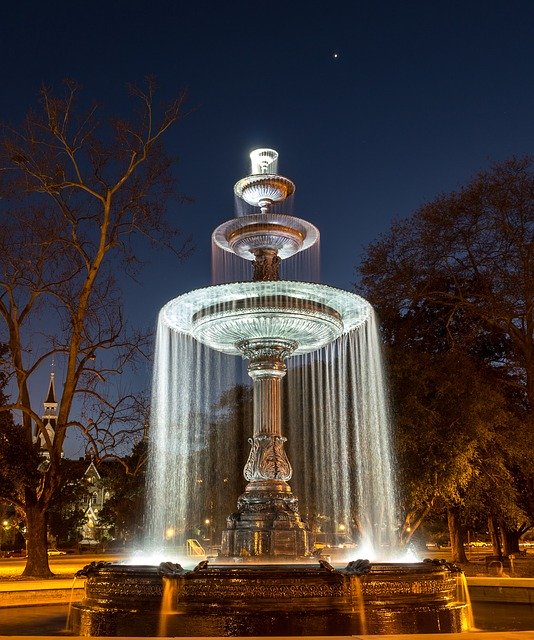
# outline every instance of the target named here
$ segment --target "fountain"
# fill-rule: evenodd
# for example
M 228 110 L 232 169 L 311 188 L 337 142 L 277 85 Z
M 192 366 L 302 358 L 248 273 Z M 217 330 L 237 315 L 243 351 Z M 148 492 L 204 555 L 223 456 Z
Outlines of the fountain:
M 183 336 L 202 348 L 248 360 L 248 374 L 253 382 L 253 429 L 244 474 L 247 484 L 234 513 L 228 516 L 218 557 L 203 560 L 191 571 L 169 561 L 156 565 L 97 564 L 86 567 L 82 572 L 87 578 L 85 599 L 72 607 L 72 627 L 79 635 L 156 635 L 163 601 L 165 635 L 235 636 L 258 635 L 347 635 L 357 633 L 406 633 L 453 632 L 466 628 L 465 604 L 456 600 L 457 572 L 454 566 L 433 562 L 413 563 L 354 561 L 336 570 L 326 559 L 315 557 L 311 530 L 300 514 L 298 502 L 289 484 L 293 471 L 285 450 L 286 439 L 282 427 L 281 386 L 287 370 L 286 360 L 316 352 L 370 325 L 372 317 L 371 305 L 357 295 L 320 284 L 279 279 L 281 261 L 311 247 L 320 237 L 316 227 L 302 219 L 273 210 L 295 192 L 294 183 L 277 173 L 277 151 L 262 148 L 251 153 L 252 173 L 235 184 L 235 195 L 261 212 L 239 216 L 217 227 L 212 239 L 219 248 L 252 262 L 253 280 L 200 288 L 170 301 L 160 312 L 157 353 L 169 354 L 171 336 Z M 176 473 L 178 450 L 171 433 L 179 428 L 188 435 L 170 408 L 169 390 L 185 381 L 176 379 L 172 368 L 156 366 L 153 408 L 154 452 L 164 450 L 170 459 L 163 467 L 152 465 L 151 503 L 161 505 L 153 521 L 152 535 L 160 538 L 173 516 L 173 500 L 186 502 L 189 495 L 179 485 L 170 485 L 169 474 Z M 393 535 L 394 514 L 383 505 L 374 505 L 383 526 Z M 169 486 L 177 487 L 177 496 L 167 494 Z M 185 342 L 178 357 L 185 358 Z

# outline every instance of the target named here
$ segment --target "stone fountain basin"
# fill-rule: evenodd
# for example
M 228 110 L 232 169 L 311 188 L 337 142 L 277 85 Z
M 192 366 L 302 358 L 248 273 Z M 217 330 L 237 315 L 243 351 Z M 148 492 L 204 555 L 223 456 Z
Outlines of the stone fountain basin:
M 348 568 L 335 571 L 326 561 L 319 564 L 208 564 L 204 562 L 192 571 L 185 571 L 175 564 L 173 568 L 108 564 L 88 568 L 84 600 L 72 607 L 71 623 L 73 631 L 79 635 L 100 636 L 146 636 L 159 634 L 163 619 L 164 635 L 201 636 L 348 635 L 367 632 L 372 634 L 457 632 L 466 628 L 465 604 L 456 600 L 457 574 L 445 566 L 422 563 L 407 564 L 373 563 L 366 574 L 359 576 Z M 162 604 L 166 613 L 160 618 Z
M 233 355 L 241 354 L 236 344 L 244 340 L 265 340 L 292 342 L 297 344 L 294 354 L 300 354 L 315 351 L 366 322 L 371 312 L 371 305 L 358 295 L 329 286 L 313 283 L 286 281 L 262 281 L 233 283 L 198 289 L 175 298 L 163 307 L 160 315 L 171 329 L 191 335 L 199 341 L 219 351 Z
M 251 261 L 255 259 L 254 250 L 269 248 L 276 250 L 278 256 L 282 259 L 290 257 L 299 251 L 306 250 L 319 239 L 319 230 L 313 225 L 305 220 L 290 215 L 268 213 L 270 214 L 256 214 L 235 218 L 217 227 L 212 235 L 213 241 L 220 247 L 226 251 L 234 253 L 244 259 Z

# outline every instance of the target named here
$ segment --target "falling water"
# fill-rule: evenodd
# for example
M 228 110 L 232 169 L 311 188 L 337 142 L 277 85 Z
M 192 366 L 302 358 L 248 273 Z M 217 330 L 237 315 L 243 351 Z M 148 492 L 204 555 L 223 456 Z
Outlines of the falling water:
M 240 465 L 245 439 L 239 430 L 218 429 L 226 409 L 220 406 L 220 398 L 241 379 L 242 364 L 239 359 L 216 352 L 195 341 L 191 336 L 170 330 L 160 317 L 157 330 L 153 381 L 147 497 L 147 539 L 144 546 L 146 550 L 156 552 L 163 549 L 175 549 L 183 546 L 188 538 L 209 537 L 218 526 L 219 531 L 223 523 L 217 508 L 235 502 L 234 482 L 229 481 Z
M 387 402 L 376 322 L 372 314 L 368 322 L 319 351 L 291 358 L 285 383 L 286 417 L 283 429 L 288 441 L 288 452 L 294 471 L 291 483 L 312 526 L 339 533 L 342 529 L 347 537 L 360 543 L 357 556 L 386 560 L 395 545 L 396 511 L 392 464 L 390 449 Z M 235 510 L 235 501 L 244 488 L 242 469 L 248 454 L 247 439 L 252 433 L 252 416 L 243 407 L 241 415 L 230 415 L 234 396 L 221 401 L 247 379 L 242 359 L 216 352 L 200 344 L 188 335 L 170 330 L 161 320 L 158 325 L 152 407 L 148 505 L 149 548 L 167 548 L 184 544 L 186 538 L 203 536 L 218 544 L 225 517 Z M 238 387 L 246 395 L 250 387 Z
M 320 351 L 293 358 L 287 382 L 289 454 L 297 471 L 293 481 L 295 493 L 300 496 L 303 509 L 313 527 L 345 539 L 359 542 L 358 557 L 386 560 L 396 552 L 396 504 L 390 441 L 389 412 L 379 341 L 375 317 L 372 313 L 369 321 L 363 326 L 343 336 Z
M 244 259 L 219 247 L 216 243 L 212 240 L 212 284 L 250 281 L 252 277 L 252 262 Z M 298 253 L 282 261 L 280 272 L 282 280 L 293 280 L 311 282 L 320 282 L 320 238 L 306 250 Z
M 456 598 L 457 602 L 464 603 L 465 607 L 463 612 L 462 627 L 462 631 L 474 631 L 476 630 L 470 595 L 468 590 L 467 579 L 463 572 L 457 572 L 456 575 L 457 586 L 456 593 Z
M 270 207 L 270 212 L 274 214 L 280 214 L 293 215 L 295 200 L 294 194 L 290 195 L 280 202 L 273 202 Z M 234 193 L 234 208 L 236 216 L 241 217 L 259 213 L 258 212 L 258 207 L 250 204 Z

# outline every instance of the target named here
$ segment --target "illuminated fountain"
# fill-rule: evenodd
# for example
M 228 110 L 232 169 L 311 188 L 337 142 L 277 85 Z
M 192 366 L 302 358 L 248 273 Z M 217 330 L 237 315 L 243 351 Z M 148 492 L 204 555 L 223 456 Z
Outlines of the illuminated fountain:
M 154 635 L 164 581 L 168 587 L 166 609 L 172 635 L 342 635 L 367 631 L 371 633 L 459 631 L 464 624 L 464 604 L 455 601 L 457 576 L 452 566 L 430 563 L 395 564 L 354 560 L 343 569 L 335 570 L 327 561 L 314 559 L 312 534 L 299 513 L 298 503 L 288 484 L 293 472 L 286 453 L 282 424 L 281 384 L 286 372 L 286 359 L 311 354 L 369 326 L 373 314 L 370 305 L 358 295 L 323 285 L 279 279 L 280 261 L 312 246 L 320 236 L 316 227 L 296 217 L 273 212 L 273 205 L 283 203 L 296 189 L 291 181 L 277 174 L 277 152 L 261 148 L 251 154 L 252 173 L 235 184 L 235 194 L 262 212 L 238 217 L 217 227 L 212 239 L 222 249 L 252 262 L 253 280 L 209 287 L 189 292 L 169 302 L 160 312 L 152 421 L 153 452 L 164 457 L 164 465 L 154 460 L 149 500 L 155 506 L 151 535 L 161 538 L 169 526 L 175 502 L 188 502 L 179 485 L 171 484 L 180 447 L 171 437 L 178 428 L 188 435 L 182 424 L 187 411 L 178 419 L 174 414 L 169 391 L 184 381 L 175 377 L 178 360 L 162 365 L 158 358 L 168 357 L 172 335 L 183 336 L 215 352 L 248 359 L 248 374 L 253 380 L 254 414 L 250 453 L 243 472 L 248 483 L 238 501 L 237 511 L 228 517 L 219 556 L 189 571 L 169 562 L 156 566 L 97 565 L 87 568 L 86 600 L 74 607 L 74 630 L 83 635 Z M 379 519 L 393 540 L 394 509 L 380 503 L 369 518 L 372 523 Z M 380 452 L 389 475 L 389 451 Z M 365 442 L 361 444 L 361 466 L 365 468 Z M 185 358 L 182 349 L 175 358 Z

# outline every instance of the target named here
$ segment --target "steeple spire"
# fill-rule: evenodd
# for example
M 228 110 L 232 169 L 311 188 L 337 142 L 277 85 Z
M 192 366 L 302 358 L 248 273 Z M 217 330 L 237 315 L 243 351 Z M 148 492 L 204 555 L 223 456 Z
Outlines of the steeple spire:
M 54 363 L 52 363 L 50 378 L 47 395 L 43 404 L 44 408 L 44 412 L 42 416 L 42 420 L 51 442 L 53 442 L 57 423 L 57 410 L 58 404 L 56 400 L 55 387 Z M 44 455 L 48 456 L 46 441 L 43 433 L 37 428 L 35 435 L 42 451 Z
M 54 376 L 55 376 L 53 368 L 50 375 L 50 379 L 48 391 L 46 398 L 44 402 L 45 414 L 47 409 L 57 410 L 57 404 L 56 400 L 55 391 Z

